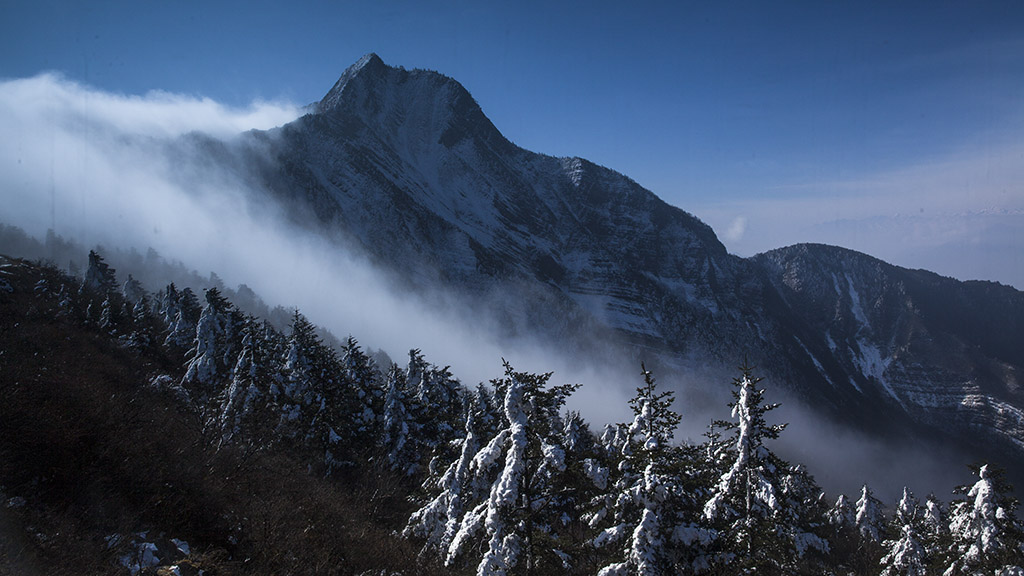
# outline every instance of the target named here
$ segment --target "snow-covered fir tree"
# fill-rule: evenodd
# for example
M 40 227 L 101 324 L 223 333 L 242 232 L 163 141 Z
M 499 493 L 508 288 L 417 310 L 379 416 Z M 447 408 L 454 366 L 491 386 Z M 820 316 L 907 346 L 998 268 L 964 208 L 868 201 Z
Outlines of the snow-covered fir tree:
M 319 402 L 317 381 L 331 377 L 331 351 L 325 347 L 316 333 L 315 328 L 298 310 L 293 310 L 291 329 L 288 339 L 284 362 L 283 396 L 295 406 L 308 406 Z M 298 418 L 298 410 L 294 415 Z
M 860 497 L 856 503 L 855 514 L 855 524 L 862 539 L 868 542 L 880 542 L 884 533 L 885 522 L 882 512 L 882 504 L 874 495 L 868 485 L 864 483 Z
M 407 389 L 405 372 L 396 366 L 392 366 L 385 378 L 384 402 L 381 426 L 381 446 L 389 467 L 406 475 L 411 475 L 417 472 L 420 458 L 414 439 L 415 430 L 411 430 L 412 423 L 407 404 Z
M 618 472 L 608 503 L 611 509 L 598 511 L 597 515 L 606 519 L 599 524 L 607 525 L 594 540 L 595 547 L 605 550 L 609 561 L 597 573 L 606 576 L 633 574 L 649 576 L 693 569 L 689 564 L 695 554 L 686 555 L 678 553 L 680 549 L 706 540 L 707 533 L 693 523 L 694 518 L 685 518 L 685 511 L 693 512 L 692 501 L 686 493 L 681 481 L 685 474 L 681 449 L 671 443 L 681 416 L 671 408 L 675 394 L 670 391 L 658 391 L 652 374 L 644 368 L 642 373 L 645 380 L 630 403 L 635 418 L 626 427 L 625 440 L 613 465 Z
M 242 340 L 236 362 L 231 372 L 231 380 L 224 392 L 218 416 L 222 442 L 230 441 L 244 429 L 254 432 L 254 428 L 268 425 L 270 418 L 264 418 L 267 408 L 269 387 L 277 383 L 280 372 L 274 361 L 275 354 L 270 338 L 280 338 L 280 334 L 264 323 L 259 321 L 255 317 L 249 316 L 245 319 L 242 329 Z
M 341 395 L 337 400 L 340 409 L 348 413 L 343 427 L 347 430 L 342 434 L 350 438 L 360 434 L 375 434 L 383 405 L 383 387 L 379 381 L 377 368 L 370 357 L 364 352 L 356 339 L 350 335 L 343 344 L 341 365 L 345 387 L 339 391 Z
M 781 513 L 777 516 L 776 525 L 781 537 L 787 542 L 789 550 L 795 552 L 794 562 L 806 570 L 812 566 L 823 566 L 826 555 L 831 552 L 829 537 L 831 532 L 827 517 L 830 510 L 825 500 L 821 488 L 803 465 L 790 465 L 783 475 L 779 497 L 782 502 L 780 507 Z
M 782 512 L 782 503 L 779 492 L 781 476 L 787 465 L 764 445 L 764 441 L 778 438 L 786 424 L 768 424 L 764 416 L 779 404 L 764 404 L 764 390 L 756 386 L 763 379 L 753 377 L 749 367 L 743 366 L 741 375 L 733 380 L 732 421 L 719 422 L 719 426 L 724 430 L 733 432 L 724 461 L 727 467 L 711 488 L 710 495 L 703 509 L 704 518 L 718 530 L 719 560 L 728 562 L 739 570 L 761 566 L 783 567 L 792 563 L 795 552 L 780 532 L 776 523 Z
M 940 563 L 945 553 L 952 547 L 948 529 L 948 523 L 944 508 L 934 494 L 930 494 L 927 499 L 921 511 L 921 542 L 926 548 L 927 555 L 933 564 Z
M 196 327 L 201 313 L 201 309 L 197 298 L 192 290 L 187 287 L 178 292 L 172 284 L 167 287 L 163 315 L 168 326 L 168 333 L 163 344 L 187 351 L 192 344 L 196 335 Z
M 827 514 L 827 519 L 830 525 L 838 529 L 845 528 L 851 528 L 856 526 L 856 512 L 850 502 L 848 497 L 844 494 L 840 494 L 835 503 L 830 509 Z
M 121 287 L 121 294 L 128 306 L 133 308 L 139 301 L 145 297 L 145 291 L 141 283 L 130 274 L 129 275 Z
M 203 401 L 213 395 L 215 380 L 219 377 L 225 377 L 230 364 L 226 366 L 224 360 L 229 348 L 228 340 L 230 316 L 232 305 L 215 287 L 206 291 L 206 303 L 197 322 L 192 345 L 187 354 L 188 361 L 182 383 Z
M 477 575 L 528 573 L 546 565 L 550 567 L 568 565 L 573 560 L 558 548 L 559 533 L 569 519 L 548 507 L 566 487 L 563 478 L 567 466 L 561 433 L 562 423 L 559 412 L 576 385 L 563 385 L 546 388 L 550 374 L 538 375 L 514 371 L 506 362 L 506 377 L 493 383 L 503 401 L 498 432 L 474 455 L 471 467 L 472 474 L 479 479 L 486 478 L 490 486 L 486 497 L 463 514 L 448 550 L 446 563 L 454 565 L 473 544 L 482 545 L 484 551 L 477 564 Z
M 418 349 L 412 349 L 409 354 L 409 362 L 406 372 L 411 395 L 410 412 L 416 428 L 417 450 L 429 457 L 441 457 L 449 459 L 455 456 L 446 450 L 463 428 L 462 414 L 463 395 L 461 383 L 453 377 L 448 367 L 439 368 L 426 362 Z
M 464 436 L 453 443 L 459 455 L 442 469 L 431 471 L 424 482 L 423 488 L 426 494 L 433 494 L 410 518 L 402 535 L 424 539 L 423 553 L 443 557 L 447 554 L 466 511 L 487 496 L 489 476 L 474 473 L 473 462 L 481 447 L 481 440 L 493 437 L 495 416 L 490 392 L 481 385 L 473 394 L 468 395 L 465 405 Z M 438 462 L 434 461 L 434 469 L 438 468 Z
M 825 512 L 825 521 L 830 529 L 828 533 L 831 556 L 833 564 L 845 567 L 852 570 L 855 565 L 863 571 L 871 571 L 875 569 L 875 563 L 870 559 L 864 563 L 859 560 L 863 554 L 860 535 L 857 529 L 855 503 L 844 494 L 840 494 L 832 506 Z
M 881 576 L 926 576 L 928 563 L 927 550 L 921 541 L 921 535 L 924 524 L 924 517 L 920 504 L 909 489 L 905 487 L 902 496 L 895 509 L 888 532 L 891 536 L 881 544 L 885 553 L 880 562 L 882 569 Z
M 1022 546 L 1021 527 L 1014 514 L 1018 503 L 1010 494 L 1010 489 L 1002 478 L 1002 474 L 986 464 L 977 469 L 978 480 L 970 487 L 959 487 L 957 491 L 964 497 L 950 504 L 949 529 L 952 542 L 944 576 L 1003 573 L 1012 573 L 1024 567 L 1024 550 Z
M 103 295 L 116 290 L 117 286 L 115 272 L 96 251 L 91 250 L 88 255 L 88 265 L 83 283 L 81 288 L 83 292 L 87 292 L 96 294 Z

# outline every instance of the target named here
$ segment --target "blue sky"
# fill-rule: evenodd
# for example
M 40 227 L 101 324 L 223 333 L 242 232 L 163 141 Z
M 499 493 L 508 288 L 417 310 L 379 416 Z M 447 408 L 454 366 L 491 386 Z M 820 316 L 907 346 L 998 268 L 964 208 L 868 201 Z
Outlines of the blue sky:
M 320 99 L 346 67 L 367 52 L 377 52 L 388 64 L 437 70 L 465 84 L 501 132 L 524 148 L 560 156 L 580 156 L 623 172 L 670 202 L 709 222 L 732 252 L 744 255 L 800 241 L 827 242 L 861 250 L 903 266 L 928 268 L 964 279 L 993 279 L 1024 288 L 1024 6 L 1010 2 L 791 2 L 787 3 L 593 2 L 335 2 L 313 3 L 227 2 L 69 2 L 0 0 L 0 78 L 25 78 L 50 70 L 99 91 L 142 96 L 154 90 L 203 98 L 244 109 L 256 99 L 304 104 Z

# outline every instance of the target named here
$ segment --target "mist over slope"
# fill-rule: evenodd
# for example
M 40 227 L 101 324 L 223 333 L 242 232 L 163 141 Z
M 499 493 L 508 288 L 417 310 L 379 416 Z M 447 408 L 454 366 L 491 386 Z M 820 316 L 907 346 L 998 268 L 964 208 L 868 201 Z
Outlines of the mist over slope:
M 523 150 L 505 139 L 458 82 L 431 71 L 391 68 L 371 53 L 348 69 L 312 113 L 275 130 L 247 134 L 238 144 L 248 155 L 269 159 L 264 186 L 295 223 L 354 244 L 417 290 L 441 284 L 498 315 L 500 328 L 512 334 L 524 328 L 576 351 L 588 349 L 592 325 L 610 330 L 635 359 L 694 373 L 725 373 L 744 356 L 820 415 L 885 437 L 967 435 L 969 445 L 997 444 L 996 450 L 1019 453 L 1024 446 L 1024 402 L 1016 375 L 1023 364 L 1024 299 L 1017 290 L 992 283 L 957 281 L 895 267 L 854 252 L 817 245 L 794 246 L 745 260 L 728 254 L 711 229 L 691 215 L 664 202 L 626 177 L 578 158 L 555 158 Z
M 1019 291 L 988 283 L 962 283 L 884 264 L 864 255 L 824 246 L 795 246 L 748 259 L 729 255 L 711 228 L 620 174 L 578 158 L 555 158 L 523 150 L 504 138 L 461 84 L 434 72 L 390 67 L 371 54 L 350 67 L 312 112 L 286 106 L 255 130 L 210 129 L 184 106 L 161 124 L 113 119 L 88 91 L 53 77 L 5 84 L 4 124 L 16 127 L 3 152 L 19 161 L 0 177 L 12 200 L 0 208 L 0 219 L 22 226 L 40 238 L 49 227 L 88 244 L 149 247 L 198 269 L 216 271 L 230 285 L 245 282 L 270 303 L 297 307 L 338 334 L 351 333 L 397 357 L 418 346 L 432 358 L 457 367 L 466 382 L 490 379 L 498 358 L 507 357 L 526 370 L 555 370 L 562 380 L 588 383 L 580 395 L 596 421 L 622 421 L 622 412 L 604 412 L 606 395 L 629 398 L 641 360 L 664 375 L 661 381 L 682 391 L 685 436 L 699 437 L 708 411 L 722 415 L 729 376 L 744 358 L 760 367 L 794 411 L 786 417 L 806 425 L 792 449 L 838 459 L 835 453 L 864 453 L 873 463 L 884 457 L 872 442 L 903 438 L 908 451 L 961 436 L 964 449 L 1019 455 L 1024 432 L 1019 375 L 1024 308 Z M 961 319 L 1000 319 L 998 334 Z M 826 429 L 843 448 L 810 439 Z M 874 437 L 865 448 L 861 432 Z

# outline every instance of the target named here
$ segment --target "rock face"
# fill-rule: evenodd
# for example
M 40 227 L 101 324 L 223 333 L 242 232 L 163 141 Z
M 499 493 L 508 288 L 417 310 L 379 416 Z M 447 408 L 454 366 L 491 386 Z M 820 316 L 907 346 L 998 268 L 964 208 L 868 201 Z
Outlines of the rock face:
M 877 404 L 907 415 L 911 420 L 945 430 L 990 435 L 1016 451 L 1024 450 L 1024 402 L 1020 370 L 1024 363 L 1024 293 L 992 282 L 960 282 L 925 271 L 903 269 L 856 252 L 823 245 L 796 245 L 754 257 L 791 310 L 799 316 L 808 333 L 819 337 L 804 344 L 821 378 L 835 389 L 848 388 L 860 395 L 877 397 Z
M 690 214 L 669 205 L 627 177 L 579 158 L 556 158 L 521 149 L 503 137 L 460 83 L 435 72 L 389 67 L 371 53 L 349 68 L 310 113 L 279 129 L 245 134 L 227 156 L 245 159 L 246 169 L 294 221 L 332 239 L 359 247 L 413 290 L 441 285 L 502 319 L 509 333 L 528 332 L 578 351 L 590 338 L 623 342 L 634 356 L 674 367 L 710 366 L 731 369 L 745 357 L 823 413 L 859 427 L 905 432 L 907 428 L 973 437 L 977 444 L 994 439 L 1024 455 L 1024 397 L 1019 386 L 1024 359 L 1024 294 L 994 283 L 960 282 L 925 272 L 898 268 L 859 253 L 827 246 L 797 245 L 743 260 L 728 253 L 711 228 Z

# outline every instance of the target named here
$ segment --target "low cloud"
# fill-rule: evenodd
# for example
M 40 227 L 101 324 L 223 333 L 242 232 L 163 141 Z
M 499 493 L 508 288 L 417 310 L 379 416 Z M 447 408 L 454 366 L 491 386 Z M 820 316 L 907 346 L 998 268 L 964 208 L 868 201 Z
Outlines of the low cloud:
M 67 79 L 57 73 L 46 73 L 30 78 L 0 82 L 0 97 L 4 126 L 11 129 L 59 128 L 93 138 L 104 135 L 123 136 L 173 137 L 194 131 L 199 131 L 221 137 L 231 136 L 250 129 L 266 129 L 286 123 L 298 117 L 301 109 L 292 103 L 256 101 L 244 108 L 227 107 L 208 98 L 194 97 L 153 90 L 142 96 L 114 94 L 96 90 Z M 8 133 L 7 138 L 18 136 Z
M 235 173 L 208 161 L 196 150 L 180 153 L 193 140 L 177 138 L 196 131 L 227 140 L 246 130 L 271 128 L 296 118 L 301 110 L 293 105 L 257 103 L 243 109 L 229 108 L 209 100 L 157 92 L 138 97 L 109 94 L 48 74 L 28 79 L 0 82 L 0 127 L 6 135 L 0 143 L 0 222 L 19 226 L 38 239 L 49 230 L 88 246 L 99 245 L 144 251 L 151 247 L 168 259 L 177 260 L 202 273 L 215 272 L 231 287 L 244 282 L 271 305 L 295 306 L 316 323 L 341 336 L 353 334 L 364 346 L 383 349 L 400 362 L 410 349 L 419 347 L 430 362 L 452 366 L 453 373 L 469 385 L 503 376 L 502 359 L 506 359 L 518 370 L 555 373 L 551 382 L 586 384 L 569 403 L 598 425 L 630 418 L 627 400 L 641 379 L 638 366 L 611 367 L 563 357 L 527 339 L 508 341 L 496 336 L 491 319 L 478 315 L 470 317 L 446 294 L 419 296 L 397 291 L 386 278 L 355 251 L 341 250 L 337 244 L 289 226 L 274 206 L 254 203 L 255 196 Z
M 732 242 L 739 242 L 742 240 L 746 230 L 747 222 L 747 218 L 744 216 L 738 216 L 733 219 L 723 235 L 726 240 Z

